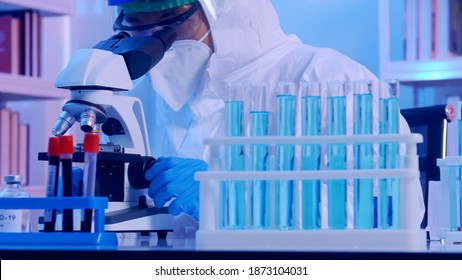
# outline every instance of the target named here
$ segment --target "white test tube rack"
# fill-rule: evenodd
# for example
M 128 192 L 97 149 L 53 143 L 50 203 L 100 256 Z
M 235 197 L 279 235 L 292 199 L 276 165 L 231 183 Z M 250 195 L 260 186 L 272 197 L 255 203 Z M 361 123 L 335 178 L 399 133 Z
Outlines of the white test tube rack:
M 440 175 L 441 185 L 439 189 L 441 201 L 439 202 L 437 215 L 439 220 L 440 228 L 440 235 L 445 245 L 458 245 L 462 243 L 462 231 L 460 231 L 462 226 L 460 222 L 461 209 L 460 196 L 460 185 L 461 181 L 460 174 L 460 170 L 462 167 L 462 156 L 449 156 L 443 159 L 437 159 L 437 164 L 440 169 Z
M 322 251 L 336 250 L 345 251 L 358 250 L 403 251 L 415 251 L 426 250 L 426 235 L 424 230 L 420 229 L 420 221 L 415 218 L 419 216 L 416 199 L 409 199 L 413 194 L 411 188 L 407 187 L 413 181 L 418 181 L 419 176 L 418 157 L 416 147 L 423 139 L 420 134 L 398 134 L 396 135 L 358 135 L 287 137 L 278 136 L 256 137 L 226 137 L 205 139 L 204 144 L 210 147 L 211 158 L 208 171 L 196 173 L 195 179 L 200 181 L 200 222 L 199 229 L 196 235 L 196 245 L 198 249 L 235 250 L 269 250 Z M 227 180 L 293 180 L 299 183 L 303 180 L 354 179 L 361 178 L 400 178 L 400 229 L 383 229 L 377 228 L 364 230 L 354 229 L 323 229 L 309 230 L 296 228 L 288 230 L 270 229 L 259 230 L 250 228 L 239 230 L 222 228 L 222 222 L 220 198 L 221 193 L 220 183 Z M 301 170 L 287 171 L 226 171 L 221 169 L 220 149 L 231 144 L 236 144 L 247 146 L 254 144 L 264 144 L 270 146 L 281 144 L 291 144 L 298 146 L 309 144 L 318 144 L 322 145 L 340 143 L 351 145 L 357 143 L 392 143 L 392 142 L 404 144 L 406 153 L 401 158 L 399 169 L 341 170 L 325 170 L 305 171 Z M 299 220 L 301 213 L 299 205 L 294 212 L 294 221 Z M 246 200 L 247 213 L 250 206 L 249 199 Z M 294 192 L 297 197 L 297 187 Z

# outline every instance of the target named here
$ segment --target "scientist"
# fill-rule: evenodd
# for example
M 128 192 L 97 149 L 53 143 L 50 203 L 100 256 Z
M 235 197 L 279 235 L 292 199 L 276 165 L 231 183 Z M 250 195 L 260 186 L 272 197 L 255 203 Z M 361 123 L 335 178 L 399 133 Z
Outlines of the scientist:
M 282 30 L 275 10 L 269 0 L 107 0 L 117 11 L 113 26 L 115 31 L 126 31 L 132 36 L 147 36 L 167 25 L 176 29 L 177 39 L 161 61 L 149 73 L 134 81 L 134 88 L 129 94 L 140 98 L 144 107 L 152 154 L 159 162 L 146 172 L 145 176 L 151 183 L 148 192 L 156 205 L 162 205 L 176 197 L 167 208 L 175 216 L 183 212 L 199 219 L 199 183 L 194 180 L 194 172 L 207 170 L 207 149 L 202 143 L 204 138 L 223 135 L 226 84 L 239 82 L 244 85 L 262 82 L 274 84 L 280 81 L 288 82 L 342 80 L 348 82 L 355 80 L 370 79 L 377 86 L 377 78 L 364 67 L 351 59 L 331 49 L 319 48 L 303 44 L 297 36 L 285 34 Z M 414 187 L 416 204 L 420 205 L 422 216 L 415 219 L 420 224 L 424 209 L 420 186 L 418 182 Z M 347 131 L 352 131 L 352 106 L 348 106 L 347 115 L 349 119 Z M 401 118 L 401 132 L 408 132 L 409 128 L 405 120 Z M 347 104 L 352 104 L 352 93 L 347 91 Z M 374 125 L 377 130 L 378 120 L 377 112 L 374 112 Z M 244 96 L 244 102 L 250 104 L 250 96 Z M 326 117 L 323 113 L 322 124 L 326 126 Z M 350 217 L 353 212 L 349 206 Z

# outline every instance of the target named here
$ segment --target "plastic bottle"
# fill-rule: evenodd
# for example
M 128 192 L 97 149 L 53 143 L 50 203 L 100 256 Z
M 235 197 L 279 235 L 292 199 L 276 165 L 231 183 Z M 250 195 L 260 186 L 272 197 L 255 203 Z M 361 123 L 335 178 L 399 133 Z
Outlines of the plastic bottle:
M 29 232 L 29 210 L 13 209 L 0 209 L 0 232 Z M 0 192 L 0 204 L 1 202 L 1 198 L 19 198 L 30 197 L 30 195 L 22 189 L 20 184 L 22 179 L 21 175 L 7 175 L 3 177 L 6 184 L 5 188 Z

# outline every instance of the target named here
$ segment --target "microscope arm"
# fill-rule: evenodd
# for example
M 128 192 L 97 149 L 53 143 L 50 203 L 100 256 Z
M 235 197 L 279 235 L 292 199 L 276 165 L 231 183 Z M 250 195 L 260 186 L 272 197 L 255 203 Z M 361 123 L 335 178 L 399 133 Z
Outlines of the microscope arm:
M 71 58 L 65 69 L 61 72 L 56 81 L 55 86 L 59 88 L 73 89 L 94 89 L 117 90 L 130 90 L 132 86 L 131 80 L 135 80 L 145 74 L 161 60 L 176 38 L 176 34 L 171 28 L 166 28 L 156 32 L 150 36 L 140 37 L 131 37 L 125 32 L 119 33 L 106 40 L 100 42 L 91 49 L 83 49 L 77 50 Z
M 87 132 L 92 130 L 95 124 L 104 124 L 108 118 L 105 109 L 115 105 L 113 99 L 113 91 L 122 91 L 131 90 L 133 86 L 131 81 L 140 77 L 146 73 L 162 59 L 166 50 L 170 48 L 176 37 L 176 33 L 170 28 L 165 28 L 149 36 L 143 37 L 131 37 L 125 32 L 119 33 L 106 40 L 100 42 L 90 49 L 78 49 L 71 58 L 66 68 L 61 72 L 56 81 L 55 86 L 59 88 L 71 89 L 71 100 L 65 104 L 61 115 L 53 128 L 53 134 L 57 136 L 65 134 L 75 121 L 80 121 L 81 129 Z

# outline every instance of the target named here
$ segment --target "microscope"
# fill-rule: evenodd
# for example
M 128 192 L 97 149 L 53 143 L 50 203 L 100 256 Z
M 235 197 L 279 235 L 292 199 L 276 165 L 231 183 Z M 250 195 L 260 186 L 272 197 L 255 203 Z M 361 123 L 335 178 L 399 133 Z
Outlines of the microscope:
M 101 144 L 97 162 L 96 187 L 95 196 L 106 196 L 110 200 L 105 215 L 105 230 L 119 232 L 151 232 L 166 233 L 173 230 L 173 217 L 168 212 L 166 207 L 155 207 L 147 196 L 148 181 L 144 180 L 144 172 L 156 162 L 150 155 L 149 142 L 142 104 L 138 98 L 121 95 L 120 92 L 131 90 L 133 86 L 132 81 L 142 76 L 158 63 L 175 40 L 176 35 L 172 28 L 165 28 L 147 37 L 131 37 L 127 32 L 122 32 L 96 44 L 93 48 L 77 50 L 72 56 L 67 66 L 58 76 L 55 87 L 71 90 L 71 97 L 62 108 L 62 112 L 51 132 L 56 136 L 64 135 L 75 122 L 79 122 L 81 131 L 88 133 L 102 133 L 101 138 L 110 140 L 105 144 Z M 75 146 L 74 162 L 83 162 L 82 144 Z M 44 160 L 43 155 L 38 158 Z

